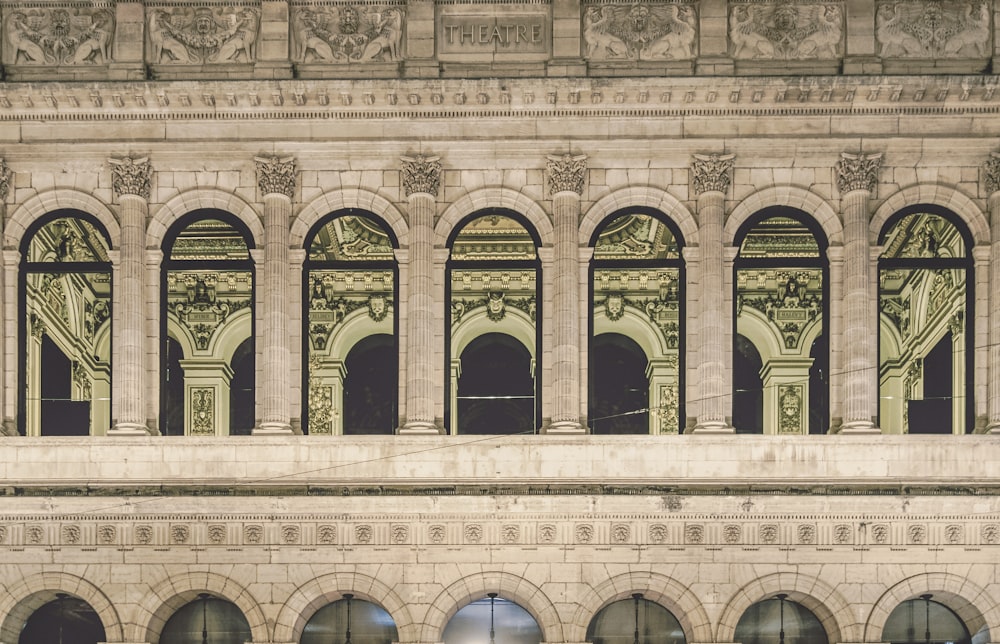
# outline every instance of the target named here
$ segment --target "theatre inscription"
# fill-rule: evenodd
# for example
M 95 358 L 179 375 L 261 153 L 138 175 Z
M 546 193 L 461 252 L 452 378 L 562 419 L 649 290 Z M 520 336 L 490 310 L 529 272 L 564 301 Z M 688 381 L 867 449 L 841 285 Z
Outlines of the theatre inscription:
M 505 14 L 493 16 L 458 14 L 442 15 L 438 23 L 439 54 L 488 54 L 496 58 L 516 57 L 535 54 L 546 54 L 549 49 L 549 20 L 546 14 Z

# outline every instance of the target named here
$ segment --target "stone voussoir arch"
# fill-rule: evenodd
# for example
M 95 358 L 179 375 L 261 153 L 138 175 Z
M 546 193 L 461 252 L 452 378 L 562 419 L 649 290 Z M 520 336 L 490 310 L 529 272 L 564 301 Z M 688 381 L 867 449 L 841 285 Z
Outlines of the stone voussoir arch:
M 931 204 L 945 208 L 956 214 L 967 226 L 976 246 L 990 243 L 990 224 L 985 214 L 970 197 L 952 187 L 934 183 L 925 183 L 906 187 L 890 195 L 877 209 L 870 222 L 869 231 L 870 244 L 877 245 L 879 236 L 886 223 L 891 216 L 905 207 L 920 204 Z
M 237 195 L 213 188 L 197 188 L 176 195 L 158 207 L 151 206 L 152 217 L 147 227 L 145 244 L 147 249 L 159 249 L 170 226 L 181 217 L 193 211 L 204 209 L 216 209 L 232 214 L 245 224 L 249 230 L 255 248 L 262 248 L 264 241 L 264 229 L 260 214 L 245 200 Z
M 446 245 L 449 236 L 459 222 L 465 217 L 478 211 L 493 208 L 504 208 L 521 214 L 530 222 L 539 236 L 542 246 L 552 246 L 554 242 L 554 231 L 551 219 L 538 202 L 522 193 L 508 188 L 495 187 L 474 190 L 466 194 L 448 206 L 435 225 L 435 247 L 442 247 Z
M 56 599 L 58 593 L 64 593 L 87 602 L 100 618 L 108 641 L 123 641 L 123 625 L 113 604 L 95 584 L 79 576 L 57 571 L 48 571 L 28 576 L 17 583 L 7 588 L 0 599 L 0 614 L 5 616 L 0 627 L 0 642 L 17 642 L 25 622 L 33 613 L 47 603 Z
M 829 245 L 843 245 L 843 227 L 842 222 L 835 208 L 821 196 L 807 189 L 795 186 L 785 185 L 771 187 L 752 193 L 737 204 L 726 219 L 723 235 L 724 245 L 731 246 L 740 227 L 754 214 L 768 207 L 781 206 L 795 208 L 808 214 L 819 224 L 825 234 Z
M 735 629 L 742 615 L 755 603 L 773 598 L 779 593 L 786 593 L 789 600 L 798 603 L 812 612 L 822 624 L 831 644 L 837 642 L 860 642 L 860 626 L 857 622 L 851 606 L 836 589 L 818 578 L 792 571 L 770 574 L 756 579 L 740 588 L 728 602 L 722 612 L 716 631 L 716 642 L 734 641 Z
M 294 590 L 279 611 L 274 628 L 274 642 L 299 642 L 306 624 L 317 611 L 328 604 L 343 598 L 344 593 L 353 593 L 355 597 L 378 605 L 388 612 L 396 625 L 400 642 L 418 641 L 419 625 L 414 623 L 407 605 L 389 586 L 366 574 L 354 572 L 338 572 L 320 576 L 305 583 Z
M 489 592 L 498 592 L 498 597 L 515 603 L 532 615 L 541 630 L 543 642 L 565 642 L 561 621 L 553 603 L 536 585 L 520 576 L 500 571 L 489 571 L 470 575 L 453 582 L 437 595 L 428 608 L 422 625 L 419 642 L 441 642 L 444 630 L 451 618 L 462 608 L 473 601 L 485 598 Z
M 891 586 L 874 604 L 865 625 L 863 642 L 881 642 L 885 624 L 892 611 L 904 601 L 916 598 L 925 593 L 931 593 L 934 601 L 945 605 L 959 617 L 973 636 L 982 631 L 983 641 L 994 641 L 996 633 L 1000 632 L 1000 605 L 995 597 L 966 577 L 943 572 L 929 572 L 908 577 Z
M 177 610 L 198 598 L 199 593 L 207 593 L 235 604 L 247 619 L 251 630 L 252 642 L 271 642 L 264 614 L 259 603 L 245 587 L 231 578 L 208 571 L 192 571 L 165 578 L 143 594 L 129 623 L 133 625 L 126 641 L 143 642 L 154 642 L 158 641 L 164 625 Z
M 648 600 L 656 603 L 669 610 L 680 623 L 688 642 L 703 642 L 712 641 L 712 626 L 707 612 L 695 593 L 681 582 L 662 574 L 648 571 L 634 571 L 614 576 L 585 591 L 577 606 L 572 623 L 566 627 L 573 630 L 566 633 L 567 641 L 584 643 L 589 623 L 601 609 L 614 602 L 631 598 L 633 593 L 640 592 Z
M 685 246 L 695 246 L 699 245 L 698 224 L 692 213 L 680 200 L 664 190 L 650 186 L 631 186 L 613 191 L 597 200 L 586 212 L 581 221 L 578 240 L 581 248 L 589 245 L 594 232 L 601 222 L 614 212 L 631 207 L 647 207 L 660 211 L 669 219 L 675 223 L 683 236 Z
M 290 232 L 289 243 L 290 248 L 302 248 L 309 231 L 321 220 L 331 213 L 342 210 L 355 209 L 371 212 L 382 219 L 391 229 L 400 247 L 408 247 L 408 225 L 406 219 L 397 207 L 385 197 L 376 193 L 362 189 L 344 189 L 325 193 L 305 204 L 293 221 Z
M 119 221 L 111 207 L 90 194 L 74 189 L 58 188 L 34 195 L 15 208 L 4 225 L 4 247 L 8 249 L 18 249 L 29 225 L 40 217 L 57 210 L 72 209 L 84 212 L 96 217 L 110 237 L 112 250 L 119 248 L 121 235 Z

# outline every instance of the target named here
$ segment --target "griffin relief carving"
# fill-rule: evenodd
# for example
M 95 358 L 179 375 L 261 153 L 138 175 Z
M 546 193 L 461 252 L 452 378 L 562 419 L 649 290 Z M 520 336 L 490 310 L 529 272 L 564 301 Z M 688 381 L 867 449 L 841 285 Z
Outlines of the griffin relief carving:
M 967 2 L 915 0 L 903 0 L 879 3 L 876 12 L 876 40 L 879 46 L 879 55 L 884 58 L 980 58 L 989 56 L 991 37 L 990 5 L 986 2 Z
M 52 8 L 24 7 L 15 10 L 5 18 L 3 57 L 4 64 L 14 65 L 104 65 L 111 61 L 111 44 L 113 40 L 115 24 L 113 11 L 105 8 Z
M 405 15 L 402 7 L 359 5 L 312 5 L 293 8 L 291 14 L 291 31 L 294 61 L 301 63 L 327 63 L 344 64 L 374 62 L 392 62 L 401 60 L 403 26 Z
M 594 61 L 635 61 L 688 60 L 694 58 L 697 32 L 697 17 L 694 7 L 678 3 L 666 4 L 645 4 L 615 5 L 607 4 L 588 6 L 585 11 L 583 23 L 584 58 Z
M 148 7 L 147 21 L 147 59 L 150 64 L 196 64 L 253 63 L 256 59 L 256 48 L 259 29 L 260 15 L 259 9 L 248 7 L 201 6 L 197 7 L 186 6 L 170 7 Z
M 841 56 L 843 33 L 843 11 L 840 4 L 803 4 L 787 2 L 762 4 L 735 3 L 730 7 L 729 22 L 730 51 L 734 59 L 776 60 L 835 59 Z

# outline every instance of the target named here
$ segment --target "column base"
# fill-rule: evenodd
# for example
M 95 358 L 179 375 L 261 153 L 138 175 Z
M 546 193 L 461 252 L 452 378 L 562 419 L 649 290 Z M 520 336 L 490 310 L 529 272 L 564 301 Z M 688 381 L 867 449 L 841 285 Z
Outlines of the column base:
M 541 429 L 540 433 L 548 435 L 582 435 L 588 433 L 588 429 L 577 421 L 556 421 L 549 424 Z
M 838 434 L 861 435 L 879 435 L 882 433 L 880 428 L 870 421 L 856 421 L 843 423 L 840 428 Z
M 398 428 L 397 433 L 400 435 L 440 435 L 444 433 L 443 428 L 433 422 L 423 421 L 411 421 Z
M 277 422 L 264 422 L 258 427 L 253 428 L 252 435 L 257 436 L 269 436 L 292 435 L 294 434 L 292 427 L 289 423 Z
M 0 427 L 0 434 L 8 436 L 18 436 L 18 431 L 16 423 L 13 418 L 4 418 Z
M 149 428 L 146 424 L 119 422 L 108 430 L 107 435 L 110 436 L 150 436 L 152 434 Z
M 703 435 L 718 434 L 736 434 L 735 427 L 729 425 L 724 421 L 706 421 L 697 423 L 691 430 L 684 432 L 687 434 L 699 434 Z
M 986 427 L 985 433 L 989 434 L 993 434 L 995 435 L 1000 434 L 1000 423 L 996 424 L 991 424 Z

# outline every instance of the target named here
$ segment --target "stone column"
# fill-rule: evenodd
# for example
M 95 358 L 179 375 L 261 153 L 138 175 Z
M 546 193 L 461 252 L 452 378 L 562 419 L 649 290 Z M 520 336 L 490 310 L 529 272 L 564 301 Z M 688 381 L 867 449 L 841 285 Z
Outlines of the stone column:
M 4 232 L 6 220 L 6 201 L 9 196 L 13 175 L 4 160 L 0 157 L 0 236 Z M 6 287 L 5 270 L 0 262 L 0 324 L 5 324 L 7 312 L 5 302 L 17 302 L 16 291 L 16 282 L 10 290 Z M 9 374 L 6 369 L 7 363 L 6 348 L 0 345 L 0 391 L 15 392 L 17 388 L 16 379 L 16 369 Z M 6 392 L 2 397 L 2 404 L 4 411 L 0 413 L 2 420 L 0 424 L 0 435 L 17 435 L 17 428 L 13 413 L 8 415 L 6 402 L 7 398 Z M 17 336 L 16 331 L 12 339 L 16 343 Z M 16 306 L 12 308 L 16 311 Z
M 988 195 L 988 205 L 991 227 L 991 244 L 989 296 L 988 306 L 989 316 L 988 391 L 987 432 L 1000 435 L 1000 153 L 992 153 L 983 170 L 985 187 Z
M 434 329 L 435 323 L 434 235 L 433 224 L 441 175 L 440 157 L 418 155 L 417 157 L 402 157 L 402 184 L 408 200 L 409 226 L 409 276 L 407 292 L 407 354 L 404 360 L 406 367 L 406 409 L 405 424 L 399 429 L 399 434 L 442 434 L 441 421 L 435 417 L 435 362 L 443 353 L 443 346 L 436 350 Z
M 843 335 L 839 338 L 831 338 L 831 345 L 838 342 L 843 348 L 843 422 L 840 433 L 881 433 L 874 421 L 878 388 L 878 358 L 869 317 L 869 286 L 871 278 L 868 237 L 869 203 L 877 183 L 881 154 L 842 154 L 835 167 L 838 190 L 841 194 L 842 216 L 844 223 L 843 286 Z
M 253 430 L 253 434 L 291 434 L 289 399 L 290 360 L 288 341 L 288 294 L 289 290 L 288 269 L 288 223 L 291 215 L 296 173 L 294 159 L 273 157 L 255 158 L 259 190 L 264 204 L 264 222 L 265 228 L 263 282 L 263 383 L 261 424 Z
M 582 194 L 586 169 L 586 156 L 566 154 L 562 156 L 548 156 L 546 164 L 549 186 L 553 201 L 553 214 L 555 238 L 552 276 L 546 280 L 553 284 L 552 315 L 542 318 L 552 320 L 552 386 L 550 394 L 553 403 L 551 421 L 545 433 L 585 434 L 585 428 L 579 421 L 581 372 L 579 339 L 581 318 L 578 277 L 579 247 L 578 236 Z
M 128 156 L 118 159 L 109 159 L 113 188 L 121 208 L 121 238 L 119 260 L 119 275 L 114 300 L 119 327 L 116 331 L 117 341 L 112 358 L 113 380 L 117 397 L 113 402 L 115 425 L 108 430 L 109 435 L 146 435 L 150 433 L 146 420 L 145 353 L 145 234 L 152 169 L 148 158 L 134 159 Z
M 699 345 L 697 379 L 700 384 L 700 410 L 693 433 L 735 433 L 734 429 L 726 419 L 731 416 L 730 408 L 732 399 L 731 380 L 727 379 L 724 361 L 727 348 L 725 341 L 727 324 L 731 324 L 731 314 L 724 305 L 724 294 L 723 227 L 725 212 L 725 194 L 730 184 L 734 155 L 694 155 L 692 166 L 693 186 L 697 196 L 700 246 L 702 250 L 701 267 L 701 310 L 697 312 Z

